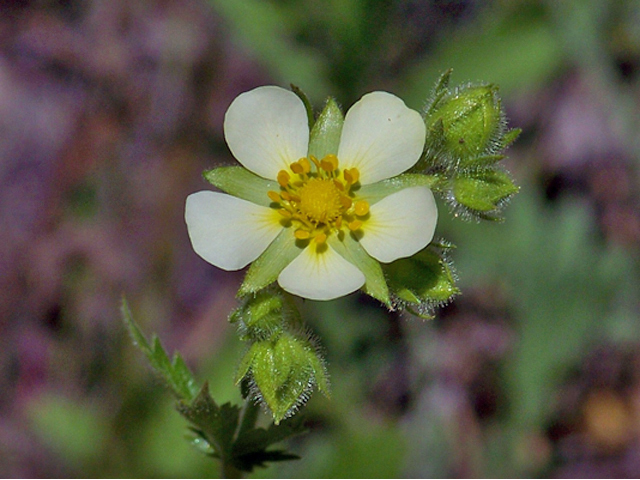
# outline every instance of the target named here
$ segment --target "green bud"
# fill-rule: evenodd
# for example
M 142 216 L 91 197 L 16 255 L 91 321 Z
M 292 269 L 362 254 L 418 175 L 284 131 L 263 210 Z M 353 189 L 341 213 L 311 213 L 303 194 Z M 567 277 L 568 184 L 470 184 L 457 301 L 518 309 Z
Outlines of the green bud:
M 441 249 L 433 245 L 410 257 L 397 260 L 383 267 L 391 291 L 396 304 L 401 308 L 409 307 L 413 310 L 418 310 L 422 315 L 432 311 L 433 307 L 445 304 L 460 291 L 455 285 L 455 277 L 452 267 L 445 254 L 452 245 L 440 245 Z
M 328 376 L 324 362 L 318 351 L 309 338 L 297 337 L 287 331 L 277 338 L 255 342 L 243 358 L 240 365 L 236 378 L 237 383 L 248 377 L 252 386 L 254 396 L 268 407 L 271 411 L 276 424 L 295 413 L 299 407 L 307 401 L 313 388 L 316 387 L 324 393 L 328 393 Z
M 250 295 L 245 298 L 239 307 L 234 310 L 229 317 L 229 322 L 237 324 L 242 339 L 254 341 L 266 339 L 281 332 L 287 323 L 297 324 L 298 316 L 294 308 L 285 298 L 282 292 L 275 289 L 265 289 L 254 295 Z
M 447 167 L 469 168 L 486 165 L 487 161 L 497 161 L 501 158 L 493 156 L 499 149 L 505 123 L 497 88 L 492 85 L 465 85 L 435 97 L 435 103 L 429 107 L 425 120 L 428 131 L 427 146 L 443 153 L 442 158 L 448 163 Z

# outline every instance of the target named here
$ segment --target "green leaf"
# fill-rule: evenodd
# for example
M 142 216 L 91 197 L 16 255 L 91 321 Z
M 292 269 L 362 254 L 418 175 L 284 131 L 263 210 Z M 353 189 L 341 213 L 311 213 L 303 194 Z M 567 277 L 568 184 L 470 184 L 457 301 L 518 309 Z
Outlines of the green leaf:
M 342 112 L 333 98 L 329 98 L 323 110 L 314 125 L 310 133 L 309 148 L 308 154 L 320 159 L 329 154 L 337 155 L 344 119 Z
M 304 419 L 300 416 L 286 419 L 276 425 L 272 423 L 268 429 L 258 428 L 240 432 L 233 448 L 234 462 L 237 468 L 243 471 L 251 472 L 255 466 L 265 467 L 264 462 L 269 461 L 277 461 L 290 460 L 299 458 L 298 456 L 287 453 L 281 450 L 267 450 L 271 445 L 303 433 L 307 430 L 304 424 Z
M 219 407 L 210 395 L 208 384 L 205 382 L 201 390 L 191 403 L 182 401 L 178 403 L 177 409 L 193 426 L 195 431 L 207 441 L 215 451 L 215 456 L 227 464 L 231 458 L 234 436 L 239 420 L 239 407 L 226 403 Z
M 391 302 L 388 288 L 380 263 L 369 255 L 355 238 L 349 233 L 346 233 L 341 239 L 334 235 L 330 236 L 328 242 L 339 254 L 357 267 L 365 276 L 365 280 L 364 291 L 369 295 L 378 300 L 390 308 Z
M 181 357 L 177 354 L 174 356 L 173 361 L 170 361 L 158 337 L 154 335 L 150 345 L 142 332 L 133 319 L 127 301 L 123 297 L 121 308 L 124 321 L 132 337 L 134 343 L 145 355 L 155 371 L 161 375 L 166 382 L 168 386 L 179 399 L 190 400 L 198 393 L 198 388 L 192 374 Z
M 519 189 L 504 171 L 491 169 L 476 172 L 466 173 L 456 177 L 452 181 L 452 189 L 455 200 L 464 207 L 473 211 L 484 213 L 489 213 L 497 210 L 506 199 L 518 192 Z
M 419 186 L 424 186 L 431 187 L 437 179 L 433 176 L 416 173 L 407 173 L 372 184 L 365 185 L 358 189 L 356 194 L 358 199 L 366 200 L 371 205 L 376 203 L 391 194 L 410 187 Z
M 296 244 L 296 240 L 290 228 L 284 228 L 261 255 L 253 262 L 249 268 L 242 284 L 238 292 L 238 296 L 242 296 L 255 293 L 269 285 L 275 281 L 282 270 L 295 258 L 300 254 L 301 250 Z
M 400 259 L 383 266 L 392 293 L 401 305 L 413 305 L 429 307 L 446 303 L 460 291 L 455 285 L 455 278 L 451 267 L 442 254 L 431 246 L 408 258 Z
M 226 167 L 220 167 L 205 171 L 203 175 L 207 181 L 224 192 L 259 205 L 266 206 L 270 206 L 272 202 L 266 192 L 273 191 L 280 192 L 280 187 L 276 180 L 268 180 L 254 174 L 243 167 L 237 166 L 228 166 Z

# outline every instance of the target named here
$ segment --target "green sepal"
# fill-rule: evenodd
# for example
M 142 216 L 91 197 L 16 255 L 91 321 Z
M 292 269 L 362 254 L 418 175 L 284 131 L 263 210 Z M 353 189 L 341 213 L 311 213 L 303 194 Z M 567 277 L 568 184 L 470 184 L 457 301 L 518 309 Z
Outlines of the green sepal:
M 419 186 L 426 186 L 430 188 L 437 180 L 435 176 L 416 173 L 402 174 L 392 178 L 383 180 L 372 184 L 368 184 L 361 187 L 356 191 L 357 198 L 366 200 L 371 206 L 389 195 L 410 187 Z
M 240 382 L 246 377 L 250 377 L 250 384 L 255 388 L 254 396 L 271 410 L 275 424 L 292 415 L 301 405 L 305 403 L 314 387 L 328 395 L 329 384 L 327 371 L 323 361 L 317 349 L 308 338 L 302 338 L 284 331 L 280 336 L 267 340 L 258 341 L 253 343 L 241 361 L 236 377 L 236 383 Z
M 400 259 L 382 266 L 384 271 L 392 294 L 399 307 L 412 309 L 423 314 L 436 306 L 445 304 L 453 298 L 459 291 L 455 284 L 455 276 L 451 265 L 444 255 L 450 246 L 445 249 L 431 245 L 411 257 Z
M 294 259 L 300 254 L 301 250 L 296 244 L 296 240 L 290 228 L 284 228 L 262 254 L 252 263 L 247 272 L 243 282 L 238 292 L 239 297 L 255 293 L 269 285 L 275 281 L 282 270 Z
M 502 149 L 505 149 L 512 145 L 522 132 L 522 129 L 519 128 L 515 128 L 510 130 L 505 133 L 501 140 Z
M 479 171 L 463 173 L 452 179 L 452 192 L 456 203 L 472 212 L 477 212 L 484 215 L 493 213 L 498 210 L 507 199 L 519 191 L 519 187 L 516 186 L 505 171 L 494 169 L 488 169 Z M 486 216 L 482 218 L 494 219 L 495 218 Z
M 207 181 L 224 192 L 259 205 L 266 206 L 270 206 L 272 202 L 268 196 L 269 191 L 280 192 L 280 187 L 276 180 L 268 180 L 254 174 L 245 168 L 238 166 L 228 166 L 226 167 L 218 167 L 204 172 L 203 175 Z
M 143 352 L 154 369 L 165 381 L 170 389 L 178 399 L 189 400 L 195 397 L 198 392 L 197 385 L 192 374 L 182 358 L 176 353 L 171 361 L 170 360 L 158 337 L 153 334 L 150 344 L 138 326 L 134 321 L 126 299 L 122 298 L 121 310 L 123 318 L 135 345 Z
M 325 106 L 315 123 L 310 133 L 308 154 L 320 159 L 324 158 L 328 154 L 332 154 L 337 155 L 344 121 L 344 117 L 339 107 L 333 98 L 328 98 Z
M 328 240 L 329 245 L 340 255 L 358 268 L 365 275 L 365 284 L 363 289 L 367 294 L 383 303 L 388 307 L 391 307 L 391 300 L 388 287 L 380 263 L 368 254 L 357 240 L 353 237 L 351 233 L 347 233 L 340 236 L 334 235 L 330 236 Z
M 449 93 L 448 87 L 453 69 L 449 69 L 443 73 L 435 84 L 431 98 L 425 110 L 425 117 L 430 116 L 435 108 L 445 95 Z

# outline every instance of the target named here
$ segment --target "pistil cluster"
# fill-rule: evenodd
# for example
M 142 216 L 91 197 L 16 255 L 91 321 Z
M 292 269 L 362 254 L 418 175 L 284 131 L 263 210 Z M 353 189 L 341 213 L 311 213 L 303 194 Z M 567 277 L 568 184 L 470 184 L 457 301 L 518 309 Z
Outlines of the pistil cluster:
M 276 205 L 285 222 L 289 223 L 295 228 L 294 235 L 299 240 L 311 239 L 320 245 L 324 243 L 333 231 L 341 236 L 344 227 L 352 232 L 358 232 L 369 215 L 369 204 L 364 200 L 356 200 L 354 191 L 358 184 L 360 175 L 357 168 L 339 169 L 338 157 L 330 153 L 321 160 L 317 160 L 314 156 L 304 157 L 290 165 L 290 172 L 281 169 L 276 177 L 281 188 L 280 192 L 269 191 L 268 196 Z

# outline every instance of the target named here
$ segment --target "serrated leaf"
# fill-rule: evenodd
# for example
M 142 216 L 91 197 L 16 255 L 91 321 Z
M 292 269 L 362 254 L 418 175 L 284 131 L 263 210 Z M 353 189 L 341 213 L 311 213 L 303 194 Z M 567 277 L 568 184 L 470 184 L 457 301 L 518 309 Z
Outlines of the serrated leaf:
M 391 307 L 391 300 L 389 296 L 389 291 L 380 263 L 369 255 L 360 244 L 348 233 L 339 238 L 336 235 L 329 237 L 329 243 L 342 257 L 346 259 L 358 268 L 365 276 L 364 292 L 386 305 Z
M 126 299 L 123 298 L 121 308 L 124 321 L 133 339 L 135 345 L 144 353 L 154 370 L 163 377 L 168 386 L 179 399 L 190 400 L 197 394 L 197 386 L 192 374 L 182 358 L 177 353 L 174 357 L 173 362 L 170 361 L 158 337 L 154 335 L 150 345 L 142 332 L 134 321 Z
M 455 200 L 463 206 L 471 210 L 483 213 L 487 213 L 498 209 L 501 203 L 514 194 L 518 192 L 519 188 L 515 185 L 506 173 L 500 170 L 488 169 L 477 172 L 461 174 L 452 180 L 453 185 L 452 190 Z
M 238 292 L 238 296 L 242 296 L 255 293 L 269 285 L 275 281 L 282 270 L 301 252 L 300 248 L 296 246 L 296 240 L 290 228 L 284 228 L 261 255 L 253 262 L 249 268 L 242 284 Z
M 323 110 L 316 121 L 310 134 L 308 154 L 320 159 L 329 154 L 337 155 L 344 119 L 342 112 L 333 98 L 329 98 Z
M 371 205 L 376 203 L 391 194 L 410 187 L 419 186 L 426 186 L 430 187 L 436 182 L 436 177 L 430 175 L 426 175 L 418 173 L 407 173 L 395 177 L 371 184 L 365 185 L 358 189 L 356 193 L 358 199 L 366 200 Z
M 192 425 L 195 431 L 203 437 L 211 446 L 222 461 L 227 462 L 231 459 L 234 435 L 238 424 L 240 407 L 228 403 L 218 406 L 209 393 L 208 385 L 206 381 L 198 395 L 189 403 L 182 401 L 178 403 L 177 409 Z
M 265 179 L 240 166 L 228 166 L 226 167 L 218 167 L 204 172 L 203 175 L 207 181 L 224 192 L 259 205 L 270 207 L 272 201 L 268 196 L 269 191 L 280 192 L 280 187 L 277 181 Z
M 425 304 L 437 305 L 447 302 L 459 291 L 455 285 L 455 279 L 450 266 L 441 255 L 432 248 L 428 247 L 411 257 L 400 259 L 383 266 L 391 291 L 400 301 L 418 305 Z
M 273 424 L 267 429 L 259 428 L 246 431 L 239 434 L 233 448 L 234 464 L 239 470 L 251 472 L 255 466 L 265 466 L 264 463 L 268 461 L 280 461 L 297 459 L 299 457 L 281 450 L 267 450 L 272 444 L 280 442 L 296 435 L 302 434 L 307 430 L 304 425 L 304 420 L 298 416 L 284 420 L 277 425 Z

